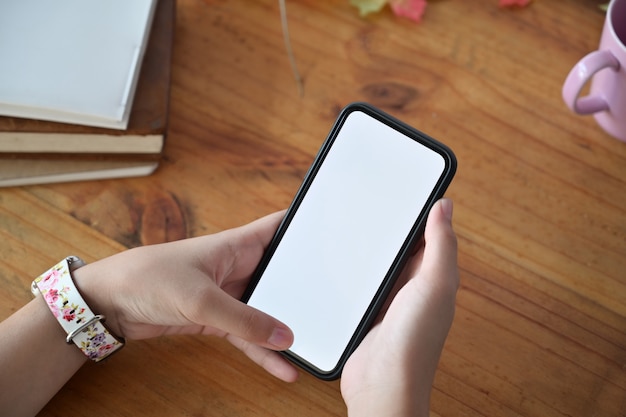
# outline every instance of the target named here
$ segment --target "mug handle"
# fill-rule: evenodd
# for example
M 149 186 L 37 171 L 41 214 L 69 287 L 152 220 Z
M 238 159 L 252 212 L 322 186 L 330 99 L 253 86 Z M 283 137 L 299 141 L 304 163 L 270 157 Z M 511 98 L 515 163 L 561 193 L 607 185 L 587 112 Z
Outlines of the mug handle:
M 591 78 L 595 73 L 605 68 L 610 68 L 618 71 L 620 66 L 619 62 L 609 50 L 598 50 L 588 54 L 579 61 L 572 69 L 566 79 L 562 91 L 562 95 L 565 102 L 570 109 L 576 113 L 583 115 L 590 114 L 609 109 L 608 104 L 603 97 L 595 95 L 590 95 L 579 98 L 579 94 L 584 86 Z

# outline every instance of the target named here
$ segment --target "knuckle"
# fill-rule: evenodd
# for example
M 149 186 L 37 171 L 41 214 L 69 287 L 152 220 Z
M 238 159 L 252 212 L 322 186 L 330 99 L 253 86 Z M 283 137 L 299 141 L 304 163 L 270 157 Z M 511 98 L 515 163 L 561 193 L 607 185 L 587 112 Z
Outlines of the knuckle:
M 248 308 L 245 313 L 241 315 L 239 322 L 239 330 L 241 333 L 241 337 L 242 337 L 248 340 L 256 340 L 259 336 L 260 330 L 262 330 L 263 318 L 261 313 L 253 309 Z

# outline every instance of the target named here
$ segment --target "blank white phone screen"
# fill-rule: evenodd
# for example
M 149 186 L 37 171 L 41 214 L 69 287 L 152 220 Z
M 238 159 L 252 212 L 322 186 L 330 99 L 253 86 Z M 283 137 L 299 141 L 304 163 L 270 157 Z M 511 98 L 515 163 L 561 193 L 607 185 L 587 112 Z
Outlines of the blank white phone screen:
M 290 351 L 324 372 L 329 372 L 334 369 L 428 199 L 446 168 L 445 160 L 440 154 L 360 111 L 353 111 L 348 116 L 249 300 L 248 304 L 268 313 L 287 324 L 294 331 L 295 339 Z

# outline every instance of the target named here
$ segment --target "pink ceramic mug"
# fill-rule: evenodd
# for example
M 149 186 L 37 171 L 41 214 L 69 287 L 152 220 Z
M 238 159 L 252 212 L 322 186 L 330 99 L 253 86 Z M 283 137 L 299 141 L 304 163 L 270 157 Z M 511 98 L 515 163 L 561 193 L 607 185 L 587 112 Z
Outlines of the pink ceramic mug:
M 564 101 L 572 111 L 582 115 L 593 114 L 597 122 L 605 131 L 619 140 L 626 141 L 626 0 L 612 0 L 609 5 L 600 43 L 599 49 L 583 57 L 574 67 L 569 74 L 563 86 L 562 92 Z M 579 97 L 581 91 L 585 84 L 592 79 L 589 96 Z

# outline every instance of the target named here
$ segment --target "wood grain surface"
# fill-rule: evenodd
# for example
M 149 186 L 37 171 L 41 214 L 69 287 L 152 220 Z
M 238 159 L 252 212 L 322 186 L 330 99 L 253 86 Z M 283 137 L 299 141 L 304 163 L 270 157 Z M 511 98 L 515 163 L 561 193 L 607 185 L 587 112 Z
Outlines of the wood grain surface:
M 288 205 L 339 110 L 351 101 L 368 101 L 452 147 L 460 167 L 448 194 L 455 202 L 455 228 L 458 234 L 462 285 L 458 295 L 457 312 L 436 376 L 431 407 L 433 416 L 581 416 L 626 417 L 626 145 L 605 134 L 590 117 L 575 116 L 561 101 L 561 84 L 576 61 L 597 47 L 604 18 L 596 0 L 535 1 L 525 9 L 499 9 L 497 0 L 432 0 L 420 25 L 394 17 L 389 10 L 362 19 L 347 0 L 287 0 L 292 45 L 303 80 L 304 94 L 299 96 L 283 43 L 278 4 L 273 0 L 178 0 L 169 134 L 162 167 L 148 178 L 0 189 L 0 314 L 5 318 L 30 299 L 29 281 L 70 253 L 91 261 L 127 248 L 211 233 L 242 224 Z M 338 382 L 326 383 L 304 374 L 291 386 L 271 378 L 224 341 L 194 337 L 173 337 L 132 343 L 104 365 L 86 365 L 39 415 L 156 416 L 346 416 Z

